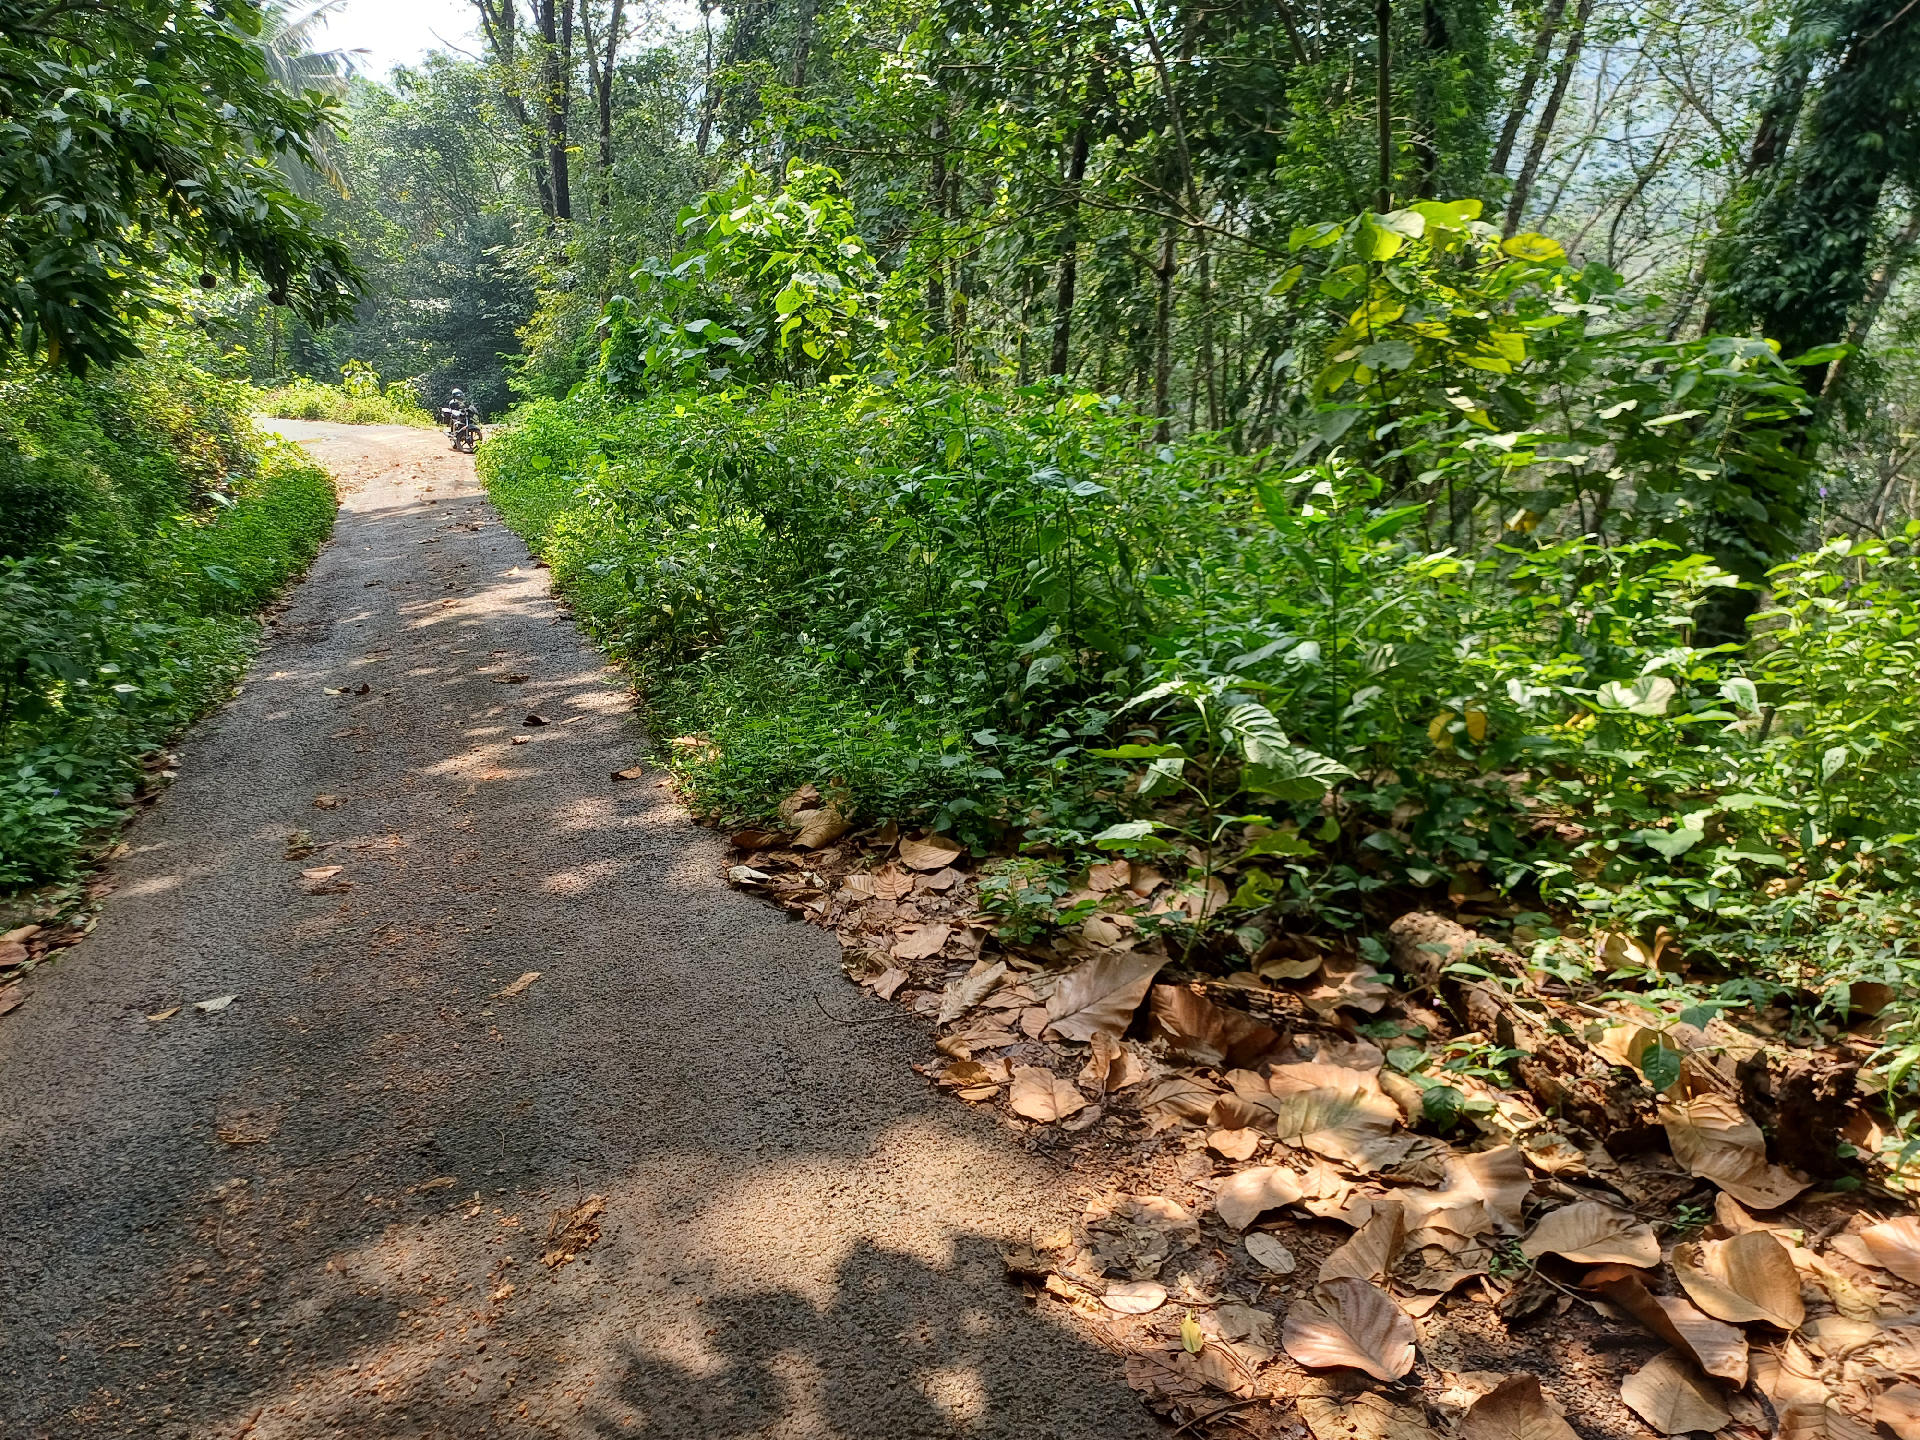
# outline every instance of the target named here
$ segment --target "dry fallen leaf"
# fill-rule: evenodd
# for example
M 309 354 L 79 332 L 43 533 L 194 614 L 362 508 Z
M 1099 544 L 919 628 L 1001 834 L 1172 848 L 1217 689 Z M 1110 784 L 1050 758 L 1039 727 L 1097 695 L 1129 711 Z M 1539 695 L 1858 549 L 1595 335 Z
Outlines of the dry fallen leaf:
M 892 865 L 886 865 L 872 872 L 866 877 L 876 897 L 885 901 L 899 901 L 913 892 L 913 877 Z
M 1197 1077 L 1189 1074 L 1173 1074 L 1159 1080 L 1142 1097 L 1141 1108 L 1151 1130 L 1156 1133 L 1182 1123 L 1199 1123 L 1207 1119 L 1218 1097 L 1219 1091 Z
M 614 782 L 629 781 L 635 781 L 643 778 L 645 772 L 642 766 L 636 765 L 625 769 L 610 772 L 610 777 Z
M 1275 1235 L 1262 1231 L 1256 1231 L 1246 1236 L 1243 1243 L 1250 1257 L 1269 1271 L 1278 1274 L 1291 1274 L 1297 1267 L 1297 1261 L 1291 1250 Z
M 1920 1440 L 1920 1387 L 1905 1382 L 1894 1385 L 1874 1399 L 1872 1417 L 1876 1425 L 1885 1427 L 1901 1440 Z
M 995 963 L 945 986 L 936 1019 L 937 1024 L 948 1024 L 978 1005 L 1006 976 L 1007 968 L 1004 962 Z M 921 927 L 946 932 L 947 926 Z M 897 945 L 894 954 L 899 958 L 913 958 L 901 955 Z M 940 940 L 943 946 L 947 935 L 943 933 Z
M 1425 1409 L 1417 1405 L 1396 1405 L 1382 1395 L 1363 1393 L 1351 1396 L 1301 1395 L 1295 1403 L 1299 1415 L 1317 1440 L 1437 1440 L 1437 1434 L 1427 1422 Z
M 1755 1210 L 1775 1209 L 1797 1196 L 1810 1182 L 1796 1179 L 1782 1168 L 1768 1164 L 1764 1137 L 1758 1126 L 1732 1101 L 1714 1093 L 1676 1102 L 1662 1100 L 1660 1114 L 1674 1157 L 1693 1175 L 1707 1179 Z
M 180 1013 L 182 1007 L 177 1005 L 156 1013 L 148 1014 L 145 1018 L 150 1022 L 162 1022 Z
M 1137 1315 L 1149 1313 L 1164 1304 L 1169 1295 L 1166 1287 L 1154 1281 L 1128 1281 L 1111 1283 L 1100 1299 L 1108 1308 L 1122 1314 Z
M 1401 1113 L 1373 1076 L 1338 1065 L 1307 1062 L 1273 1066 L 1266 1084 L 1274 1114 L 1274 1134 L 1283 1141 L 1363 1169 L 1379 1169 L 1404 1157 L 1411 1144 L 1409 1137 L 1393 1137 Z M 1244 1098 L 1257 1098 L 1251 1088 L 1236 1084 L 1235 1091 Z
M 27 998 L 24 983 L 16 982 L 0 988 L 0 1017 L 19 1008 Z
M 321 794 L 316 796 L 312 803 L 314 809 L 331 810 L 338 809 L 341 803 L 341 797 L 331 794 Z
M 892 955 L 896 960 L 910 961 L 929 958 L 942 950 L 952 933 L 951 927 L 943 923 L 934 923 L 910 928 L 901 934 L 892 947 Z
M 797 849 L 818 849 L 830 844 L 846 833 L 851 827 L 851 822 L 840 803 L 830 802 L 820 809 L 797 812 L 792 821 L 800 827 L 793 843 Z
M 1237 1231 L 1244 1231 L 1266 1212 L 1296 1203 L 1303 1197 L 1298 1175 L 1284 1167 L 1266 1166 L 1242 1171 L 1232 1176 L 1220 1186 L 1216 1196 L 1216 1209 L 1222 1220 Z
M 1517 1233 L 1521 1225 L 1523 1204 L 1531 1192 L 1533 1183 L 1521 1151 L 1512 1145 L 1447 1157 L 1444 1188 L 1437 1192 L 1427 1192 L 1417 1205 L 1413 1196 L 1408 1197 L 1409 1226 L 1416 1227 L 1430 1223 L 1447 1223 L 1428 1217 L 1443 1216 L 1467 1200 L 1479 1200 L 1488 1215 L 1504 1233 Z
M 1743 1331 L 1708 1316 L 1680 1297 L 1653 1295 L 1645 1285 L 1640 1272 L 1624 1266 L 1608 1266 L 1587 1275 L 1581 1288 L 1594 1291 L 1625 1311 L 1649 1331 L 1698 1364 L 1705 1373 L 1728 1380 L 1737 1388 L 1746 1384 L 1748 1369 L 1748 1344 Z
M 910 977 L 907 971 L 898 967 L 890 967 L 867 982 L 875 995 L 882 1000 L 890 1000 Z
M 1207 1137 L 1208 1148 L 1224 1159 L 1239 1161 L 1250 1159 L 1258 1151 L 1263 1138 L 1256 1129 L 1236 1129 L 1214 1130 Z
M 1668 1435 L 1699 1431 L 1717 1431 L 1731 1419 L 1713 1383 L 1697 1372 L 1689 1362 L 1670 1350 L 1660 1355 L 1625 1380 L 1620 1389 L 1621 1399 L 1655 1430 Z
M 496 993 L 495 998 L 504 998 L 516 996 L 522 993 L 541 977 L 542 972 L 528 971 Z
M 572 1210 L 555 1212 L 549 1228 L 546 1250 L 540 1256 L 541 1263 L 556 1270 L 595 1244 L 601 1236 L 600 1218 L 606 1208 L 604 1196 L 592 1195 Z
M 1382 1381 L 1396 1381 L 1413 1367 L 1416 1334 L 1413 1322 L 1387 1294 L 1362 1279 L 1346 1276 L 1324 1282 L 1290 1306 L 1283 1329 L 1283 1348 L 1298 1363 L 1309 1368 L 1350 1367 L 1360 1369 Z
M 1251 1067 L 1280 1046 L 1279 1033 L 1240 1011 L 1217 1005 L 1185 986 L 1159 985 L 1153 987 L 1151 1013 L 1153 1038 L 1164 1041 L 1172 1059 L 1218 1070 Z
M 765 829 L 751 828 L 735 832 L 730 837 L 730 842 L 735 848 L 748 851 L 771 848 L 783 844 L 786 837 L 781 832 Z
M 1720 1241 L 1705 1241 L 1679 1245 L 1671 1255 L 1675 1274 L 1690 1298 L 1709 1315 L 1738 1324 L 1763 1322 L 1788 1330 L 1797 1328 L 1805 1317 L 1798 1273 L 1787 1250 L 1767 1231 L 1753 1231 Z
M 943 835 L 933 834 L 921 839 L 903 839 L 899 846 L 899 857 L 902 864 L 915 871 L 934 872 L 944 869 L 961 856 L 963 849 L 958 843 Z
M 1322 1282 L 1341 1276 L 1355 1276 L 1377 1285 L 1383 1283 L 1397 1261 L 1406 1232 L 1405 1214 L 1397 1200 L 1386 1199 L 1376 1205 L 1370 1218 L 1345 1242 L 1326 1256 L 1318 1276 Z
M 1615 1263 L 1649 1269 L 1659 1265 L 1660 1244 L 1650 1225 L 1640 1221 L 1630 1213 L 1597 1202 L 1581 1201 L 1554 1210 L 1541 1219 L 1521 1243 L 1522 1254 L 1532 1260 L 1551 1253 L 1579 1263 L 1598 1264 Z
M 1040 1067 L 1023 1066 L 1013 1069 L 1008 1104 L 1015 1114 L 1042 1123 L 1052 1123 L 1077 1113 L 1091 1103 L 1071 1083 Z
M 1458 1440 L 1578 1440 L 1577 1434 L 1547 1400 L 1535 1375 L 1510 1376 L 1474 1402 L 1464 1418 Z
M 1911 1282 L 1920 1283 L 1920 1220 L 1912 1216 L 1901 1216 L 1892 1220 L 1868 1227 L 1859 1233 L 1859 1238 L 1873 1264 Z
M 204 1013 L 217 1013 L 223 1011 L 234 1003 L 237 998 L 233 993 L 215 997 L 193 1003 L 193 1008 Z
M 1132 952 L 1112 952 L 1095 957 L 1063 975 L 1046 1002 L 1049 1032 L 1069 1041 L 1090 1041 L 1100 1035 L 1118 1037 L 1127 1027 L 1166 957 Z

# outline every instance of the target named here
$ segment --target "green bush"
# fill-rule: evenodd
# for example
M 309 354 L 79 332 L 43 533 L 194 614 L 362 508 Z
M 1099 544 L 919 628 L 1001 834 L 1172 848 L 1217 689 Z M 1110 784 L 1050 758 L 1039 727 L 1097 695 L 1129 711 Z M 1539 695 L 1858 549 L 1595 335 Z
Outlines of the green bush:
M 259 394 L 256 405 L 259 412 L 273 417 L 355 424 L 388 424 L 432 428 L 439 423 L 420 403 L 413 383 L 405 380 L 382 386 L 376 373 L 362 362 L 351 361 L 342 367 L 343 383 L 337 386 L 301 376 Z
M 331 482 L 294 448 L 254 437 L 245 388 L 215 379 L 160 342 L 154 358 L 83 380 L 26 368 L 0 378 L 0 495 L 33 495 L 33 506 L 0 514 L 0 805 L 0 889 L 70 874 L 140 782 L 142 758 L 226 693 L 246 663 L 258 630 L 251 613 L 308 563 L 330 530 L 335 505 Z

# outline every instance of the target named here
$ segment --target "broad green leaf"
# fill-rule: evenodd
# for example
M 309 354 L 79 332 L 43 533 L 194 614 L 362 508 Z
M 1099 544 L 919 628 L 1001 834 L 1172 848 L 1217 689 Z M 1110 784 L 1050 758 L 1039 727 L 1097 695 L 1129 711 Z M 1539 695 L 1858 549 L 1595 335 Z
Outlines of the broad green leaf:
M 1556 241 L 1544 235 L 1530 232 L 1515 235 L 1502 241 L 1499 247 L 1504 253 L 1515 258 L 1541 263 L 1565 258 L 1564 248 Z
M 1675 683 L 1665 676 L 1644 676 L 1633 682 L 1607 682 L 1596 691 L 1596 702 L 1601 708 L 1649 717 L 1664 715 L 1676 691 Z

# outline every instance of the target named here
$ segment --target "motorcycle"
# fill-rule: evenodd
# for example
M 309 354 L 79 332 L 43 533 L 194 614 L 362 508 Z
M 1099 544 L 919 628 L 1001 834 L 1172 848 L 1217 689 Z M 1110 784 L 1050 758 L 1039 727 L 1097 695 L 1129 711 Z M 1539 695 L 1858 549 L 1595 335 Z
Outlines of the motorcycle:
M 440 415 L 448 424 L 448 435 L 453 449 L 458 452 L 470 454 L 474 453 L 482 436 L 477 414 L 471 405 L 460 404 L 441 407 Z

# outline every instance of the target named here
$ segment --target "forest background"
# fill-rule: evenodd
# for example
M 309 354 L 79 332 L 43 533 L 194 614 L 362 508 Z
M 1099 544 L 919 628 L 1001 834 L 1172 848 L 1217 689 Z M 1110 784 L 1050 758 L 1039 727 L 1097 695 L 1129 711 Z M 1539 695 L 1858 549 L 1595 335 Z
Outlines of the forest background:
M 261 269 L 161 258 L 172 283 L 86 380 L 31 324 L 7 330 L 14 490 L 44 496 L 45 396 L 62 393 L 118 434 L 128 377 L 174 362 L 197 384 L 250 384 L 325 406 L 342 371 L 364 418 L 404 418 L 462 385 L 502 429 L 480 454 L 495 503 L 549 561 L 581 617 L 634 673 L 696 804 L 732 822 L 766 822 L 803 785 L 839 823 L 922 823 L 998 858 L 986 895 L 1011 933 L 1078 924 L 1090 854 L 1167 868 L 1182 898 L 1153 919 L 1195 964 L 1233 971 L 1294 929 L 1376 956 L 1380 921 L 1415 904 L 1449 903 L 1553 973 L 1604 981 L 1688 1014 L 1776 1004 L 1813 1027 L 1887 996 L 1882 1068 L 1895 1089 L 1920 1055 L 1911 1019 L 1920 825 L 1920 460 L 1917 456 L 1920 20 L 1904 0 L 1590 0 L 1233 4 L 767 0 L 679 17 L 621 0 L 476 0 L 483 47 L 371 78 L 311 44 L 320 12 L 272 10 L 258 43 L 314 142 L 276 160 L 315 244 L 295 273 L 339 272 L 313 296 Z M 62 641 L 0 639 L 21 703 L 0 712 L 6 854 L 16 884 L 70 872 L 123 779 L 104 778 L 84 814 L 68 805 L 102 745 L 123 769 L 152 747 L 145 692 L 98 622 L 78 652 L 46 568 L 100 580 L 98 499 L 122 483 L 98 445 L 90 500 L 42 504 L 0 536 L 7 575 Z M 202 536 L 250 461 L 181 480 L 154 514 Z

